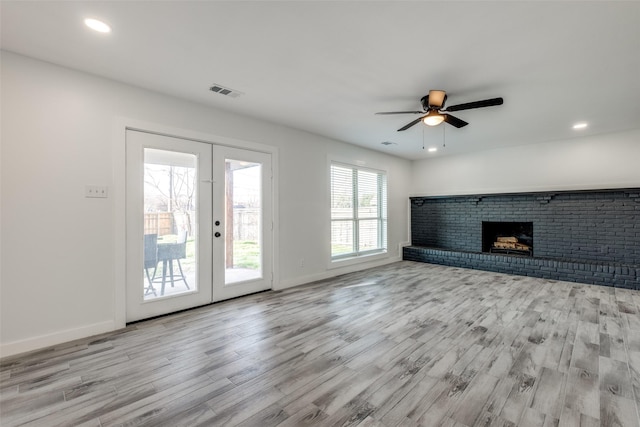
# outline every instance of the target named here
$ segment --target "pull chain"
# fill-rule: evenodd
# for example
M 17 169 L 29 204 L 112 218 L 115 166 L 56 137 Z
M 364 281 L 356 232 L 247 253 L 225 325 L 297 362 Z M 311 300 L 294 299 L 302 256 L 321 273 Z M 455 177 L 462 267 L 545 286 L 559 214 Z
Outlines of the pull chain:
M 446 147 L 446 125 L 443 124 L 443 148 Z

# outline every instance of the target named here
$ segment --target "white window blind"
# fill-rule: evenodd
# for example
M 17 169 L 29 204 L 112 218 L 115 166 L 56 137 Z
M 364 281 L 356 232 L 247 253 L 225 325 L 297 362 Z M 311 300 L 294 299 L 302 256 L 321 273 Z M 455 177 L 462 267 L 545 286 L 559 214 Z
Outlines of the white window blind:
M 353 257 L 386 251 L 387 244 L 386 233 L 387 226 L 386 219 L 386 176 L 383 172 L 369 170 L 343 164 L 333 163 L 331 169 L 331 256 L 333 260 Z

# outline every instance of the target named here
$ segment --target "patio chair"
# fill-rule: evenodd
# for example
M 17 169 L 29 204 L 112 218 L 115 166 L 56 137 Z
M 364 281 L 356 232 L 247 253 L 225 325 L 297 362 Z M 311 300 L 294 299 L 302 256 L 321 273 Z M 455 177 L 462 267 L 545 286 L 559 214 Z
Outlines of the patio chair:
M 174 287 L 174 283 L 180 281 L 184 282 L 185 286 L 190 289 L 183 271 L 180 260 L 186 258 L 186 252 L 187 230 L 179 232 L 176 243 L 159 243 L 157 250 L 157 260 L 163 262 L 163 271 L 162 278 L 154 280 L 156 283 L 161 282 L 161 295 L 164 295 L 165 285 L 167 280 L 171 282 L 171 287 Z M 175 274 L 173 264 L 176 260 L 180 274 Z M 155 273 L 153 277 L 155 278 Z
M 150 292 L 152 292 L 154 296 L 157 296 L 155 289 L 153 286 L 153 279 L 156 273 L 158 261 L 157 254 L 157 234 L 144 234 L 144 268 L 148 282 L 148 286 L 145 289 L 145 296 Z M 149 270 L 150 268 L 154 268 L 153 275 L 150 275 Z

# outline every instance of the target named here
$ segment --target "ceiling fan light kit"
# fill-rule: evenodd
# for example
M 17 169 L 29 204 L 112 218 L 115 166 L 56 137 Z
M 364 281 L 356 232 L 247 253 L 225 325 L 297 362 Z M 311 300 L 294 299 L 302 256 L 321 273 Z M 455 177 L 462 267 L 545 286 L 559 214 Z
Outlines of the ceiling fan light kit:
M 445 118 L 445 117 L 434 110 L 432 110 L 424 117 L 423 121 L 426 125 L 431 126 L 436 126 L 443 122 Z
M 450 112 L 501 105 L 503 104 L 503 97 L 495 98 L 454 105 L 445 109 L 444 105 L 447 99 L 447 95 L 445 91 L 439 90 L 430 90 L 428 95 L 421 98 L 421 102 L 423 109 L 422 111 L 406 111 L 384 112 L 375 113 L 380 115 L 399 114 L 422 114 L 421 117 L 407 124 L 397 131 L 403 131 L 408 129 L 421 121 L 430 126 L 436 126 L 444 121 L 453 126 L 459 128 L 466 126 L 468 123 L 448 113 Z

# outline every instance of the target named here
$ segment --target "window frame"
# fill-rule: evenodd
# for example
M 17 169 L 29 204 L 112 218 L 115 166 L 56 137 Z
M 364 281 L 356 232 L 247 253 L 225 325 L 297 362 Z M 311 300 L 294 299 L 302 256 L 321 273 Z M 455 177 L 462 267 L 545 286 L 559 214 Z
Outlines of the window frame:
M 331 263 L 341 262 L 360 259 L 377 255 L 386 255 L 388 250 L 388 223 L 387 212 L 388 180 L 387 171 L 365 167 L 339 161 L 330 160 L 329 165 L 329 220 L 330 224 L 329 245 L 329 257 Z M 347 218 L 333 218 L 334 184 L 334 167 L 351 170 L 351 215 Z M 360 216 L 358 172 L 372 173 L 376 175 L 376 215 Z M 348 222 L 352 224 L 352 231 L 353 251 L 333 255 L 333 223 Z M 361 250 L 360 222 L 376 220 L 377 234 L 377 248 Z

